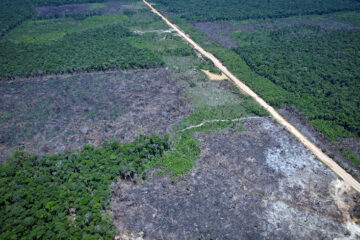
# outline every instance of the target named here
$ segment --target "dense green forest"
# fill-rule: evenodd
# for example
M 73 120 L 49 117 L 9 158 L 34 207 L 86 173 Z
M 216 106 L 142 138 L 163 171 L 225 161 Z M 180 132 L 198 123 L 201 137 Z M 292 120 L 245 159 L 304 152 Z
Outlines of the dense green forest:
M 139 10 L 135 11 L 129 11 L 124 14 L 115 14 L 96 16 L 76 16 L 54 19 L 37 19 L 27 20 L 0 39 L 0 46 L 3 50 L 0 54 L 0 79 L 11 79 L 17 76 L 23 77 L 34 76 L 52 73 L 69 73 L 83 71 L 94 71 L 114 69 L 128 69 L 161 67 L 164 63 L 161 58 L 163 53 L 179 55 L 188 55 L 193 53 L 185 46 L 177 46 L 181 43 L 176 40 L 172 41 L 176 45 L 166 49 L 156 49 L 157 36 L 151 34 L 137 35 L 132 33 L 131 29 L 164 29 L 164 24 L 148 11 Z M 171 42 L 170 39 L 163 42 Z
M 141 136 L 130 144 L 108 143 L 104 148 L 96 148 L 92 146 L 85 146 L 83 151 L 43 157 L 39 157 L 21 152 L 16 153 L 6 164 L 0 166 L 0 214 L 1 222 L 0 239 L 45 239 L 113 239 L 115 234 L 113 225 L 108 215 L 103 213 L 108 204 L 107 200 L 111 191 L 111 183 L 115 184 L 119 176 L 126 180 L 144 179 L 147 172 L 151 167 L 154 161 L 162 156 L 170 148 L 167 135 L 161 138 L 154 136 L 146 137 Z
M 174 136 L 170 139 L 168 134 L 160 137 L 154 135 L 146 137 L 141 135 L 130 144 L 120 144 L 116 142 L 105 143 L 103 148 L 97 148 L 89 145 L 84 147 L 82 151 L 46 156 L 31 155 L 19 151 L 4 164 L 0 166 L 0 218 L 3 224 L 0 228 L 0 239 L 7 239 L 70 239 L 113 239 L 115 231 L 112 221 L 105 212 L 108 207 L 110 194 L 119 177 L 126 181 L 134 181 L 138 182 L 144 180 L 151 169 L 158 166 L 161 170 L 158 174 L 165 174 L 170 173 L 173 178 L 183 175 L 195 166 L 195 160 L 200 156 L 200 143 L 193 135 L 195 131 L 211 132 L 226 128 L 231 128 L 235 131 L 244 130 L 239 122 L 215 122 L 184 131 L 187 127 L 198 124 L 207 119 L 231 119 L 253 115 L 267 115 L 266 111 L 248 97 L 235 104 L 215 106 L 196 105 L 193 113 L 174 126 Z
M 213 42 L 209 42 L 207 36 L 188 24 L 188 21 L 177 17 L 173 18 L 178 25 L 196 41 L 222 61 L 227 68 L 235 74 L 274 107 L 279 108 L 286 106 L 293 106 L 309 117 L 308 123 L 312 124 L 330 140 L 338 140 L 342 137 L 360 136 L 360 102 L 359 67 L 360 61 L 358 53 L 360 46 L 358 40 L 360 36 L 358 11 L 331 14 L 323 17 L 317 15 L 312 18 L 306 17 L 297 17 L 281 20 L 271 19 L 263 20 L 219 22 L 215 23 L 224 24 L 224 29 L 230 25 L 235 29 L 239 26 L 257 26 L 251 31 L 234 30 L 230 35 L 234 41 L 238 43 L 239 47 L 229 49 Z
M 18 25 L 25 20 L 31 18 L 33 15 L 34 10 L 32 6 L 29 1 L 19 0 L 2 0 L 0 3 L 0 37 L 13 28 Z
M 3 50 L 0 54 L 0 76 L 4 79 L 9 79 L 15 76 L 24 76 L 39 75 L 53 73 L 67 73 L 83 71 L 97 71 L 117 68 L 122 69 L 147 68 L 158 67 L 163 65 L 161 56 L 147 49 L 132 47 L 131 38 L 128 38 L 134 35 L 126 28 L 120 25 L 111 25 L 104 27 L 65 35 L 61 40 L 49 44 L 39 43 L 15 43 L 11 41 L 1 41 L 0 45 Z
M 232 0 L 209 0 L 205 1 L 201 0 L 154 0 L 153 2 L 159 4 L 156 8 L 165 9 L 169 12 L 171 12 L 189 20 L 237 20 L 253 18 L 267 18 L 286 17 L 295 15 L 316 14 L 320 14 L 329 13 L 337 11 L 349 10 L 353 10 L 360 7 L 359 1 L 355 0 L 343 0 L 339 1 L 335 0 L 324 0 L 320 1 L 304 0 L 295 0 L 291 1 L 283 0 L 248 0 L 244 1 Z
M 104 2 L 107 0 L 2 0 L 0 3 L 0 37 L 10 30 L 17 26 L 25 20 L 34 17 L 35 15 L 34 7 L 42 5 L 57 5 L 79 3 L 100 2 Z M 128 0 L 126 1 L 132 1 Z
M 310 122 L 320 129 L 331 139 L 335 139 L 340 136 L 346 137 L 354 134 L 360 137 L 360 68 L 360 57 L 358 53 L 360 49 L 360 31 L 356 30 L 327 31 L 317 26 L 293 26 L 274 31 L 263 31 L 251 33 L 240 32 L 234 35 L 241 35 L 241 41 L 242 47 L 236 48 L 235 52 L 241 56 L 254 71 L 270 80 L 290 93 L 292 97 L 292 104 L 305 114 L 310 117 Z
M 200 142 L 192 135 L 196 131 L 210 132 L 231 127 L 233 131 L 243 130 L 241 122 L 217 122 L 205 124 L 199 128 L 185 129 L 206 120 L 242 118 L 251 115 L 265 116 L 269 114 L 249 97 L 244 96 L 237 102 L 211 106 L 207 98 L 195 101 L 188 90 L 187 99 L 192 104 L 193 112 L 173 127 L 173 136 L 141 136 L 130 143 L 106 142 L 103 147 L 85 146 L 80 152 L 68 152 L 55 155 L 39 156 L 18 152 L 0 167 L 0 218 L 3 223 L 0 228 L 0 239 L 113 239 L 116 233 L 112 221 L 105 211 L 109 206 L 109 197 L 119 177 L 124 180 L 137 182 L 145 180 L 150 170 L 157 166 L 163 170 L 157 173 L 171 173 L 173 177 L 181 176 L 193 167 L 200 153 Z M 287 105 L 294 106 L 310 118 L 310 122 L 332 140 L 355 135 L 360 136 L 360 45 L 360 33 L 358 29 L 331 31 L 325 30 L 318 26 L 297 25 L 276 29 L 261 29 L 251 32 L 237 31 L 231 35 L 240 46 L 231 50 L 214 43 L 204 44 L 206 38 L 185 22 L 200 20 L 232 20 L 254 18 L 272 18 L 313 13 L 320 14 L 358 8 L 360 3 L 354 0 L 293 1 L 277 0 L 262 1 L 258 0 L 249 1 L 222 0 L 196 1 L 154 0 L 158 6 L 181 16 L 178 24 L 197 41 L 222 61 L 227 67 L 273 106 L 280 107 Z M 56 73 L 68 73 L 117 69 L 153 68 L 167 66 L 166 57 L 172 58 L 180 65 L 178 57 L 191 56 L 201 63 L 194 65 L 190 63 L 192 72 L 198 68 L 216 70 L 213 66 L 195 56 L 193 50 L 177 36 L 150 31 L 168 28 L 147 10 L 128 11 L 123 14 L 100 16 L 86 16 L 82 15 L 59 19 L 39 19 L 34 16 L 34 7 L 40 5 L 57 5 L 73 3 L 104 2 L 100 0 L 3 0 L 0 4 L 0 49 L 0 79 L 7 80 L 17 77 L 25 77 Z M 204 83 L 187 80 L 194 92 L 209 91 Z M 344 154 L 360 165 L 360 160 L 351 153 L 344 150 Z M 173 69 L 177 73 L 186 80 L 187 75 Z M 132 30 L 144 30 L 142 34 L 135 34 Z M 204 95 L 214 98 L 209 92 Z M 226 98 L 224 93 L 219 98 Z
M 3 36 L 0 40 L 0 46 L 3 50 L 0 54 L 0 79 L 5 80 L 21 77 L 38 76 L 48 74 L 55 74 L 109 70 L 116 69 L 138 69 L 159 67 L 164 66 L 162 56 L 190 56 L 194 52 L 177 37 L 170 34 L 160 34 L 155 31 L 167 30 L 168 28 L 159 18 L 146 9 L 137 8 L 136 3 L 128 3 L 133 0 L 126 0 L 123 4 L 133 4 L 134 9 L 125 11 L 121 14 L 109 14 L 99 15 L 75 14 L 61 18 L 49 18 L 43 19 L 38 17 L 26 20 Z M 151 31 L 144 34 L 134 34 L 133 30 Z

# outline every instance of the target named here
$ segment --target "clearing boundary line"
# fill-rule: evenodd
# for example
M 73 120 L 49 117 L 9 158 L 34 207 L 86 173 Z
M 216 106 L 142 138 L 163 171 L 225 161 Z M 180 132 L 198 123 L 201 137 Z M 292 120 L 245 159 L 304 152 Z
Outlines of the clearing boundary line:
M 332 159 L 328 156 L 318 147 L 313 143 L 304 135 L 283 117 L 272 107 L 268 104 L 259 96 L 230 72 L 217 58 L 210 53 L 206 51 L 195 42 L 179 28 L 173 24 L 153 7 L 152 5 L 145 0 L 142 1 L 152 10 L 153 14 L 154 13 L 161 17 L 163 21 L 164 21 L 189 43 L 193 48 L 212 61 L 216 67 L 217 67 L 227 76 L 245 93 L 249 95 L 258 103 L 267 110 L 274 119 L 292 134 L 308 149 L 320 160 L 341 178 L 342 178 L 345 183 L 353 188 L 358 192 L 360 192 L 360 183 L 349 174 L 342 168 Z

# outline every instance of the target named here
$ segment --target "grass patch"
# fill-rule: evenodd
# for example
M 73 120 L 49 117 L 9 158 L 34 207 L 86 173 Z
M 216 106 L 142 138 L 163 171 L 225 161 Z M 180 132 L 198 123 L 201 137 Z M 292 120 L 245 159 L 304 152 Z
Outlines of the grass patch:
M 343 127 L 338 125 L 331 121 L 321 120 L 322 119 L 318 119 L 316 120 L 312 120 L 308 121 L 308 123 L 316 127 L 319 131 L 323 133 L 326 137 L 327 138 L 332 141 L 337 140 L 342 137 L 350 137 L 354 136 L 354 135 Z
M 360 167 L 360 159 L 355 156 L 352 152 L 346 151 L 342 149 L 341 150 L 342 154 L 347 158 L 351 160 L 351 161 L 355 166 Z
M 206 120 L 230 120 L 234 119 L 241 118 L 251 115 L 264 116 L 268 116 L 268 112 L 259 105 L 249 98 L 245 98 L 245 100 L 239 103 L 232 104 L 220 106 L 216 106 L 202 105 L 198 106 L 194 111 L 194 113 L 187 117 L 177 125 L 174 128 L 175 131 L 179 131 L 186 128 L 190 126 L 199 124 Z M 206 126 L 214 126 L 218 127 L 223 128 L 232 124 L 232 122 L 223 122 L 207 124 Z
M 177 134 L 174 139 L 174 150 L 166 152 L 164 155 L 153 162 L 153 166 L 164 168 L 166 169 L 158 172 L 158 173 L 162 174 L 166 174 L 171 173 L 171 177 L 175 179 L 176 178 L 181 176 L 188 172 L 191 168 L 195 167 L 195 161 L 198 157 L 200 153 L 199 141 L 192 136 L 192 133 L 187 132 L 185 133 Z
M 124 22 L 128 19 L 125 15 L 113 14 L 112 15 L 94 16 L 86 18 L 82 20 L 77 20 L 73 18 L 59 18 L 55 19 L 35 20 L 29 20 L 25 22 L 16 28 L 7 35 L 4 39 L 10 40 L 14 42 L 21 43 L 34 43 L 38 44 L 42 43 L 47 44 L 51 43 L 52 41 L 56 41 L 60 40 L 67 34 L 69 34 L 102 27 L 106 25 L 113 24 L 119 24 Z
M 105 4 L 101 3 L 91 3 L 90 5 L 89 3 L 88 10 L 96 10 L 108 8 L 107 7 Z
M 193 104 L 198 105 L 202 105 L 217 106 L 238 103 L 242 100 L 236 95 L 232 93 L 227 90 L 220 88 L 216 81 L 215 83 L 210 81 L 211 82 L 204 83 L 200 83 L 198 86 L 191 82 L 190 84 L 190 88 L 188 91 L 188 93 L 191 98 Z

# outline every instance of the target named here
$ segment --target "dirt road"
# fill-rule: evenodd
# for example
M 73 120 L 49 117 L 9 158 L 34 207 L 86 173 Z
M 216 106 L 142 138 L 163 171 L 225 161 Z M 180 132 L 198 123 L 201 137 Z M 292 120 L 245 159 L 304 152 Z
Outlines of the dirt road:
M 190 44 L 195 50 L 199 52 L 204 56 L 211 60 L 214 64 L 217 67 L 237 85 L 240 89 L 242 91 L 249 95 L 269 112 L 273 118 L 285 128 L 292 134 L 307 148 L 319 159 L 325 164 L 341 178 L 345 181 L 344 182 L 353 188 L 360 193 L 360 183 L 356 180 L 336 163 L 336 162 L 324 153 L 323 154 L 322 150 L 313 143 L 304 135 L 291 124 L 283 117 L 272 107 L 268 104 L 260 97 L 247 86 L 236 77 L 214 56 L 210 53 L 206 51 L 195 42 L 179 28 L 168 20 L 145 0 L 143 1 L 152 11 L 159 16 L 172 28 Z

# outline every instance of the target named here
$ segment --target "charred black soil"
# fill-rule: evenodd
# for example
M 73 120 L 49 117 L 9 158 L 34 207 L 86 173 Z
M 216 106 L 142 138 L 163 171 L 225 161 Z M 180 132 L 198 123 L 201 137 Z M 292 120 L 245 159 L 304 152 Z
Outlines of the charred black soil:
M 135 8 L 133 7 L 135 6 L 126 4 L 126 2 L 112 1 L 103 3 L 103 8 L 92 8 L 90 3 L 76 4 L 71 4 L 56 6 L 40 6 L 36 7 L 36 12 L 37 16 L 52 16 L 54 15 L 63 17 L 68 15 L 81 14 L 97 13 L 102 14 L 117 14 L 122 13 L 126 10 Z
M 239 23 L 225 22 L 193 22 L 189 24 L 194 26 L 198 31 L 204 33 L 209 40 L 216 42 L 221 45 L 229 49 L 234 47 L 238 47 L 240 45 L 235 41 L 234 41 L 231 35 L 233 32 L 241 30 L 241 31 L 250 32 L 261 29 L 273 30 L 278 30 L 285 27 L 294 26 L 299 26 L 303 25 L 308 26 L 315 26 L 319 27 L 324 30 L 328 30 L 332 31 L 339 30 L 344 30 L 359 29 L 360 26 L 354 24 L 341 22 L 337 20 L 332 18 L 326 19 L 313 19 L 310 17 L 302 19 L 282 19 L 275 22 L 263 22 L 259 21 L 244 23 L 239 22 Z
M 106 140 L 116 139 L 122 142 L 130 141 L 140 134 L 149 134 L 154 133 L 160 135 L 170 131 L 172 126 L 190 113 L 190 108 L 184 104 L 183 89 L 177 86 L 170 76 L 172 71 L 167 69 L 151 69 L 153 70 L 83 74 L 69 77 L 59 76 L 8 82 L 0 82 L 0 103 L 0 142 L 1 160 L 5 160 L 10 154 L 10 149 L 16 149 L 23 148 L 28 151 L 42 154 L 59 152 L 79 149 L 86 144 L 100 145 Z
M 341 208 L 342 199 L 337 190 L 340 183 L 334 174 L 316 159 L 287 132 L 269 118 L 244 121 L 245 132 L 235 132 L 228 130 L 214 134 L 197 133 L 196 137 L 201 141 L 201 155 L 197 162 L 197 167 L 187 175 L 175 182 L 168 176 L 154 174 L 147 182 L 137 185 L 121 180 L 112 197 L 112 215 L 119 230 L 143 233 L 143 239 L 331 239 L 344 237 L 355 239 L 360 236 L 350 227 L 347 216 L 354 210 L 357 203 L 356 195 L 347 195 L 346 204 L 350 208 Z
M 360 169 L 352 163 L 350 159 L 346 158 L 340 150 L 341 147 L 346 151 L 354 153 L 356 157 L 360 157 L 360 143 L 358 138 L 354 137 L 344 138 L 334 141 L 329 140 L 320 132 L 313 126 L 307 123 L 308 118 L 295 109 L 291 107 L 286 107 L 279 110 L 280 113 L 292 124 L 303 133 L 317 145 L 319 146 L 339 164 L 344 168 L 348 170 L 352 175 L 358 179 L 360 179 Z

